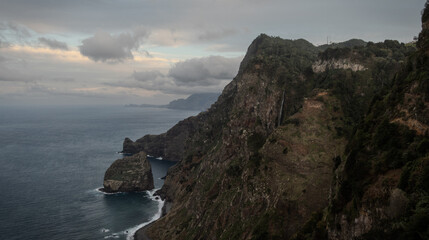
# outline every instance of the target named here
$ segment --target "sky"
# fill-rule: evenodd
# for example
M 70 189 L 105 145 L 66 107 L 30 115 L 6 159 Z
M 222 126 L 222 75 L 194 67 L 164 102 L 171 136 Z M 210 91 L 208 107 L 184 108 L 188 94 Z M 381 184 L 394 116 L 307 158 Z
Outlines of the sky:
M 239 65 L 250 43 L 261 33 L 288 39 L 304 38 L 315 45 L 325 44 L 327 40 L 337 42 L 355 38 L 376 42 L 392 39 L 407 43 L 417 36 L 421 29 L 420 14 L 426 0 L 254 0 L 43 0 L 0 0 L 0 105 L 31 105 L 130 104 L 165 104 L 174 99 L 186 97 L 192 93 L 219 92 L 237 75 Z

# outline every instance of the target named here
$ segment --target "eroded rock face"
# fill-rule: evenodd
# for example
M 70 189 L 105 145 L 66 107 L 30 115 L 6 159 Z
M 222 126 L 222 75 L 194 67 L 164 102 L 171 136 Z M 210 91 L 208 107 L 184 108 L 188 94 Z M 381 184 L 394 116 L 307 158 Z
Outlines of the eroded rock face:
M 304 73 L 294 73 L 292 78 L 287 71 L 291 63 L 288 58 L 295 49 L 300 49 L 299 54 L 295 54 L 303 63 L 302 69 L 309 69 L 316 56 L 313 47 L 303 40 L 292 41 L 272 38 L 262 35 L 255 40 L 250 47 L 237 76 L 224 90 L 218 101 L 208 112 L 198 116 L 194 133 L 190 135 L 184 149 L 185 157 L 169 171 L 160 195 L 172 206 L 166 216 L 147 228 L 146 233 L 152 239 L 268 239 L 272 235 L 284 240 L 290 238 L 311 215 L 315 211 L 319 210 L 327 204 L 330 182 L 332 178 L 333 158 L 341 152 L 345 144 L 344 138 L 336 136 L 336 127 L 342 127 L 342 120 L 327 126 L 326 120 L 334 118 L 340 119 L 342 114 L 339 102 L 327 92 L 314 92 L 309 99 L 305 99 L 307 78 Z M 305 137 L 306 142 L 298 145 L 299 137 Z M 290 116 L 294 116 L 294 121 L 286 121 Z
M 146 152 L 141 152 L 132 156 L 121 159 L 116 160 L 107 170 L 104 177 L 103 187 L 104 185 L 103 191 L 111 193 L 114 192 L 124 192 L 141 191 L 153 189 L 154 185 L 152 172 L 150 164 L 146 157 Z
M 352 62 L 351 60 L 347 59 L 331 59 L 327 61 L 317 60 L 312 66 L 312 70 L 317 73 L 325 72 L 328 69 L 349 69 L 353 71 L 354 72 L 366 70 L 365 66 L 362 65 L 358 63 Z
M 428 239 L 427 218 L 419 216 L 429 216 L 429 209 L 422 207 L 427 202 L 429 189 L 427 180 L 428 172 L 429 167 L 428 154 L 428 140 L 429 110 L 427 76 L 429 72 L 429 62 L 427 57 L 429 50 L 429 8 L 427 3 L 422 18 L 423 28 L 417 43 L 418 50 L 407 58 L 403 70 L 397 73 L 395 80 L 386 95 L 373 103 L 357 133 L 350 140 L 348 156 L 337 169 L 334 181 L 333 193 L 330 204 L 327 226 L 329 239 L 337 240 L 356 239 Z M 387 140 L 379 141 L 382 132 Z M 386 157 L 389 151 L 395 154 Z M 406 161 L 400 162 L 402 155 Z
M 134 142 L 149 153 L 161 150 L 167 156 L 167 147 L 177 146 L 176 156 L 181 161 L 169 170 L 164 185 L 159 194 L 172 207 L 165 216 L 149 226 L 145 231 L 151 239 L 290 239 L 316 212 L 323 213 L 322 209 L 328 205 L 335 166 L 347 157 L 343 154 L 347 141 L 350 111 L 366 112 L 356 105 L 356 99 L 363 103 L 367 100 L 357 97 L 350 101 L 350 96 L 372 96 L 370 91 L 366 89 L 367 81 L 356 81 L 346 63 L 334 71 L 334 75 L 313 71 L 312 66 L 318 59 L 318 49 L 304 40 L 291 41 L 260 35 L 250 46 L 237 75 L 225 88 L 219 99 L 208 111 L 181 122 L 164 134 L 156 136 L 148 135 Z M 328 89 L 340 79 L 341 84 L 348 78 L 347 84 L 354 87 L 351 89 L 336 88 L 336 92 Z M 369 68 L 367 74 L 371 75 L 375 69 Z M 344 93 L 345 98 L 337 93 Z M 353 53 L 350 49 L 347 54 Z

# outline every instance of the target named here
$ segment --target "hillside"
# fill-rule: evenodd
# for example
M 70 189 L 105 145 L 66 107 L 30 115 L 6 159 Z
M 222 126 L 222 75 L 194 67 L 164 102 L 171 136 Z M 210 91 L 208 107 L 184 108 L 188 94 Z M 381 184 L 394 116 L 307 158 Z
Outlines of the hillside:
M 163 187 L 158 194 L 166 200 L 167 214 L 143 231 L 152 239 L 345 239 L 360 238 L 364 239 L 397 238 L 427 239 L 428 203 L 428 159 L 429 139 L 428 134 L 429 104 L 428 97 L 429 15 L 427 7 L 423 15 L 423 29 L 417 45 L 418 49 L 390 40 L 383 42 L 343 48 L 319 48 L 302 39 L 292 41 L 261 35 L 252 42 L 240 66 L 239 72 L 208 111 L 182 121 L 162 135 L 148 135 L 134 142 L 127 138 L 124 144 L 124 152 L 135 153 L 143 150 L 152 155 L 179 161 L 168 173 Z

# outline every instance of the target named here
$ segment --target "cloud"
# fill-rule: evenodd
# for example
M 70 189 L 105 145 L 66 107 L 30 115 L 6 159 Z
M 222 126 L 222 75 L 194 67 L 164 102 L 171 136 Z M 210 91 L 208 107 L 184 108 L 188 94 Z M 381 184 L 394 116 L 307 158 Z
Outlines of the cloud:
M 139 29 L 135 29 L 133 33 L 124 33 L 117 35 L 112 35 L 106 32 L 102 31 L 97 32 L 94 36 L 86 39 L 82 41 L 82 45 L 79 48 L 81 54 L 89 58 L 94 61 L 111 62 L 116 62 L 121 61 L 127 59 L 133 59 L 134 57 L 131 50 L 137 50 L 141 44 L 142 40 L 148 36 L 148 33 L 141 28 L 137 28 Z
M 1 39 L 2 37 L 0 34 L 0 48 L 3 48 L 11 46 L 9 45 L 11 44 Z
M 18 24 L 14 22 L 7 22 L 3 21 L 5 22 L 0 22 L 0 48 L 7 48 L 13 45 L 12 43 L 19 43 L 28 44 L 29 40 L 32 36 L 32 35 L 29 29 L 22 25 Z
M 191 59 L 176 63 L 170 70 L 168 75 L 173 78 L 175 83 L 179 86 L 185 85 L 186 86 L 198 86 L 217 85 L 219 81 L 226 80 L 230 80 L 237 74 L 239 65 L 241 58 L 227 58 L 220 56 L 210 56 L 208 57 Z
M 214 44 L 209 46 L 204 50 L 208 51 L 217 52 L 245 52 L 245 50 L 247 46 L 234 45 L 226 44 Z
M 47 46 L 52 49 L 68 50 L 68 47 L 66 43 L 65 42 L 61 42 L 53 39 L 49 39 L 42 37 L 38 38 L 39 42 Z
M 173 79 L 167 76 L 159 71 L 155 70 L 151 70 L 153 71 L 147 71 L 137 72 L 135 71 L 132 75 L 132 79 L 136 80 L 136 82 L 132 83 L 128 83 L 124 86 L 133 88 L 134 87 L 142 88 L 148 90 L 161 91 L 165 91 L 176 88 L 177 87 Z
M 75 82 L 76 80 L 75 78 L 69 77 L 55 77 L 50 80 L 57 82 L 62 82 L 66 83 Z
M 203 58 L 195 58 L 180 62 L 174 65 L 166 74 L 156 70 L 148 71 L 144 71 L 136 72 L 135 70 L 130 78 L 120 82 L 112 83 L 105 83 L 105 85 L 128 88 L 138 88 L 153 91 L 157 91 L 166 94 L 188 94 L 206 92 L 220 92 L 232 79 L 238 72 L 239 63 L 242 57 L 238 58 L 228 58 L 220 56 L 211 56 Z
M 165 77 L 165 75 L 161 73 L 162 72 L 155 70 L 150 71 L 138 72 L 134 71 L 133 76 L 133 78 L 139 81 L 146 82 L 156 80 L 156 79 Z
M 20 38 L 28 38 L 32 36 L 32 35 L 29 30 L 25 27 L 14 22 L 1 22 L 0 25 L 0 31 L 8 31 L 14 34 Z
M 35 78 L 35 75 L 31 76 L 24 71 L 22 71 L 24 69 L 20 69 L 21 71 L 17 71 L 14 69 L 9 69 L 11 68 L 5 66 L 4 62 L 8 62 L 8 59 L 1 56 L 0 57 L 0 67 L 0 82 L 26 82 L 30 81 Z
M 238 31 L 233 29 L 221 29 L 223 30 L 213 31 L 206 31 L 198 37 L 199 40 L 206 41 L 211 41 L 220 39 L 225 37 L 234 35 L 238 33 Z

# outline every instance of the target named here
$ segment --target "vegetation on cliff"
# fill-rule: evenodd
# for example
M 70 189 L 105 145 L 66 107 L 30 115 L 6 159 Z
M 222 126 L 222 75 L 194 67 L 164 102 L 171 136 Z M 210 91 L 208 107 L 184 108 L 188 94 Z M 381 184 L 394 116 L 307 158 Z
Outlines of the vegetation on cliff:
M 178 160 L 178 164 L 170 169 L 160 195 L 172 204 L 171 210 L 163 217 L 146 229 L 147 235 L 153 239 L 330 239 L 427 238 L 428 202 L 429 101 L 428 66 L 428 9 L 423 12 L 423 30 L 417 43 L 417 48 L 388 40 L 381 43 L 365 43 L 355 40 L 343 45 L 316 47 L 304 40 L 286 40 L 261 34 L 252 42 L 236 76 L 209 110 L 179 123 L 166 133 L 156 136 L 148 135 L 134 142 L 128 140 L 124 146 L 135 151 L 151 151 L 163 157 Z

